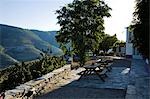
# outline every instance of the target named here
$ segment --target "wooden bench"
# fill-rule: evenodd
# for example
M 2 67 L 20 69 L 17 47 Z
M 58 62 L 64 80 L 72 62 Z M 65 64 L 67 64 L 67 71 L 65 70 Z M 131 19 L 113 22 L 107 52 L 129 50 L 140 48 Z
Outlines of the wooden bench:
M 92 65 L 84 66 L 85 69 L 86 70 L 81 73 L 81 77 L 77 80 L 79 80 L 84 76 L 90 75 L 94 73 L 103 81 L 105 82 L 104 78 L 109 76 L 106 75 L 107 69 L 106 68 L 102 69 L 104 70 L 100 69 L 100 64 L 94 64 L 96 65 Z M 96 70 L 97 68 L 101 70 Z
M 101 64 L 103 66 L 110 72 L 112 69 L 111 64 L 112 66 L 113 61 L 111 60 L 106 60 L 104 61 L 97 61 L 97 63 Z

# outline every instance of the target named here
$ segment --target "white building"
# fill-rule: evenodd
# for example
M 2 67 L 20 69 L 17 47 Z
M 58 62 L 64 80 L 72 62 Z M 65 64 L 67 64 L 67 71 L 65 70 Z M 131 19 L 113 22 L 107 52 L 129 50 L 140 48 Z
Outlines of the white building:
M 127 26 L 126 33 L 126 57 L 128 58 L 141 59 L 142 59 L 142 57 L 138 51 L 136 47 L 135 48 L 132 42 L 133 38 L 134 40 L 133 33 L 134 32 L 129 31 L 129 29 Z

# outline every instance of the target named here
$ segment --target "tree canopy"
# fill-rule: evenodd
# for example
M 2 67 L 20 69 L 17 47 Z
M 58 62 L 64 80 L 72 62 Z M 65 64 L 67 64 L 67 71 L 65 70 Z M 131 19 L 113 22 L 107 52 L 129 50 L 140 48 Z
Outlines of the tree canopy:
M 85 52 L 89 50 L 92 50 L 98 48 L 99 43 L 101 40 L 101 36 L 104 35 L 104 17 L 109 17 L 110 15 L 109 11 L 112 9 L 106 5 L 104 1 L 100 0 L 74 0 L 73 2 L 63 7 L 59 10 L 56 11 L 56 14 L 58 14 L 57 19 L 58 19 L 58 23 L 61 27 L 57 37 L 56 37 L 58 42 L 62 43 L 62 45 L 66 44 L 71 42 L 72 52 L 73 52 L 80 57 L 80 63 L 81 67 L 84 63 L 85 61 Z
M 109 49 L 113 48 L 113 46 L 118 40 L 116 36 L 116 34 L 112 36 L 111 36 L 107 34 L 105 34 L 104 38 L 103 38 L 101 43 L 99 43 L 99 49 L 105 51 L 103 52 L 107 52 Z
M 133 21 L 133 25 L 131 25 L 132 30 L 133 28 L 134 37 L 134 41 L 133 41 L 135 46 L 137 47 L 139 51 L 144 57 L 144 58 L 148 58 L 150 57 L 149 54 L 149 0 L 136 0 L 136 8 L 134 14 Z

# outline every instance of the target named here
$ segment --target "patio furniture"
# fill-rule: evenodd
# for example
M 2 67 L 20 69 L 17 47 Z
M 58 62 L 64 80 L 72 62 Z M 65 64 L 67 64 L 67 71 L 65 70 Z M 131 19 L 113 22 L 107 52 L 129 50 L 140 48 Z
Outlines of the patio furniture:
M 111 64 L 112 66 L 112 63 L 101 63 L 102 67 L 103 65 L 105 69 L 106 68 L 109 72 L 112 70 Z
M 102 61 L 99 60 L 95 62 L 98 63 L 105 67 L 109 72 L 113 69 L 112 68 L 111 66 L 113 62 L 112 60 L 108 60 Z
M 81 77 L 77 80 L 79 80 L 84 76 L 90 75 L 94 73 L 104 82 L 105 82 L 104 78 L 109 76 L 106 75 L 107 69 L 102 67 L 101 69 L 101 64 L 91 64 L 93 65 L 88 65 L 84 66 L 85 70 L 85 72 L 84 70 L 82 74 L 81 72 Z M 98 70 L 97 71 L 97 69 L 98 69 Z

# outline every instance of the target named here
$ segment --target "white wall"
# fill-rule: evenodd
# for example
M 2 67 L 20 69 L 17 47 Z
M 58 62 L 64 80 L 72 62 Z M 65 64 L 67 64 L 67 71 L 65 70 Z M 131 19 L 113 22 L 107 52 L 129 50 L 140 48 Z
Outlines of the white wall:
M 126 43 L 126 55 L 133 55 L 133 44 L 131 43 Z
M 126 55 L 131 55 L 132 57 L 133 53 L 133 44 L 131 43 L 132 33 L 128 31 L 128 26 L 126 29 Z

